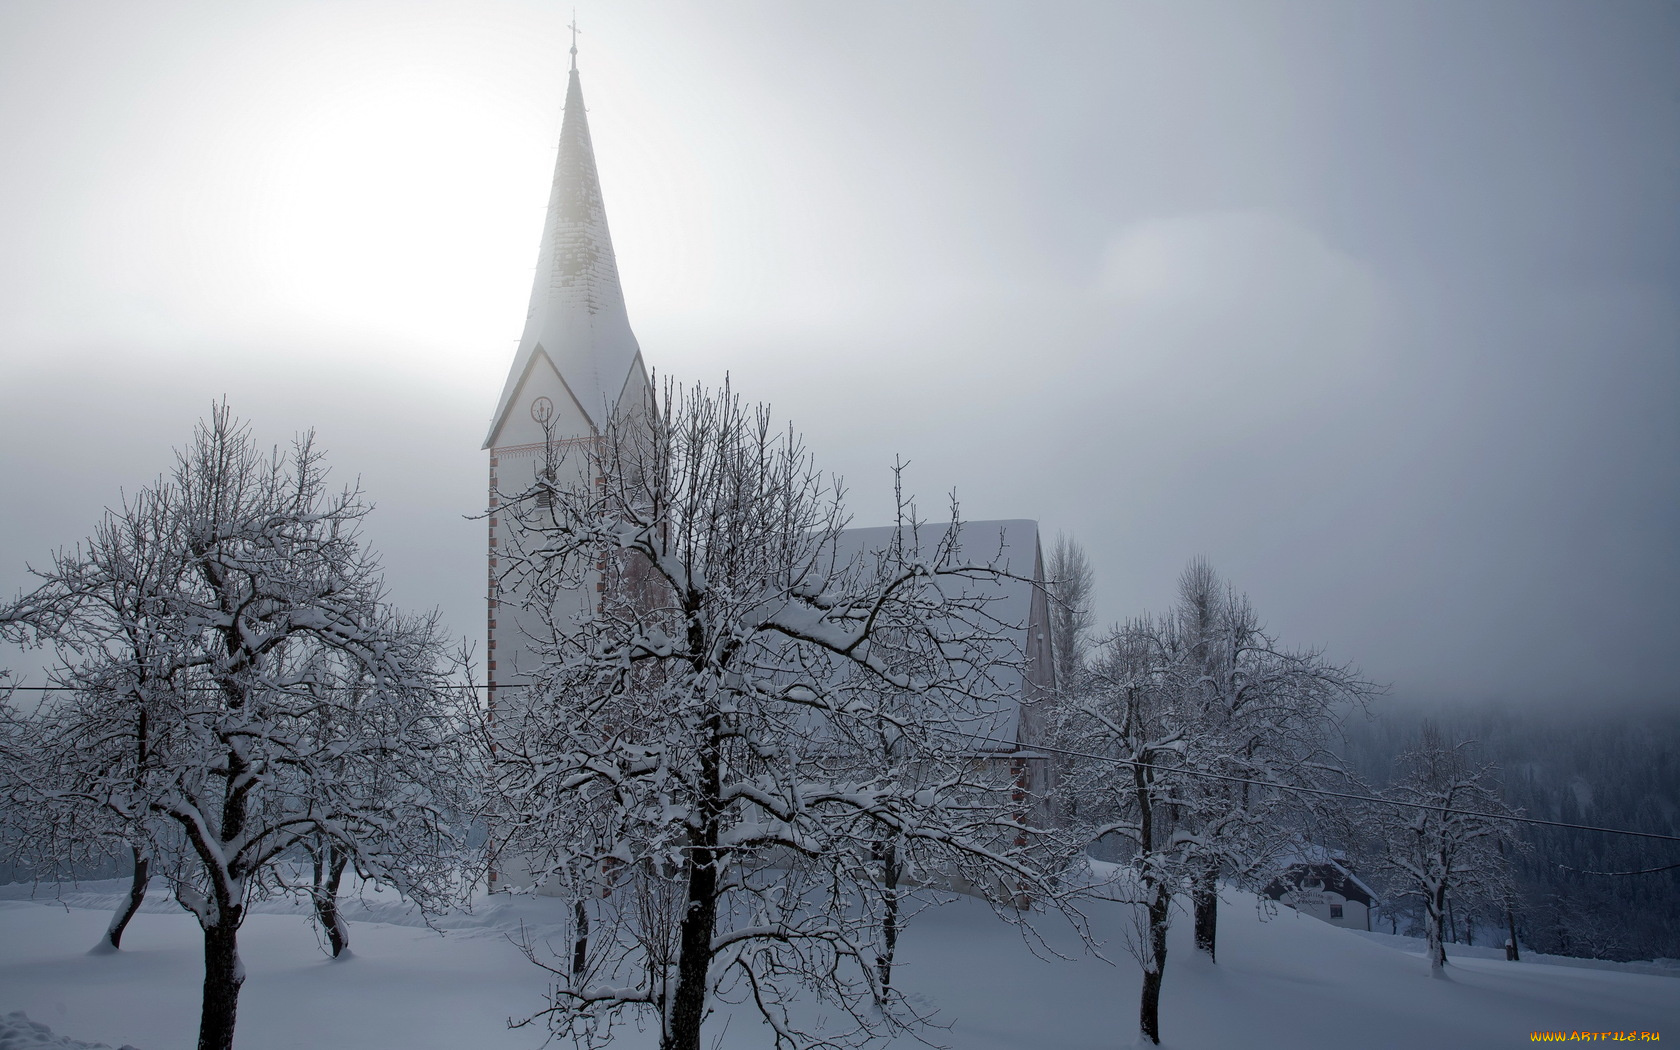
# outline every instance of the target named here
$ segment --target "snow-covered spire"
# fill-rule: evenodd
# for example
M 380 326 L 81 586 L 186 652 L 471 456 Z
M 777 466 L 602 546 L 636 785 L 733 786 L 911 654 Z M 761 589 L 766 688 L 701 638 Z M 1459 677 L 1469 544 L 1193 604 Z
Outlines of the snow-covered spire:
M 491 447 L 520 383 L 539 354 L 548 356 L 592 427 L 603 426 L 637 364 L 639 348 L 628 321 L 605 212 L 576 62 L 576 25 L 559 149 L 526 325 L 484 446 Z

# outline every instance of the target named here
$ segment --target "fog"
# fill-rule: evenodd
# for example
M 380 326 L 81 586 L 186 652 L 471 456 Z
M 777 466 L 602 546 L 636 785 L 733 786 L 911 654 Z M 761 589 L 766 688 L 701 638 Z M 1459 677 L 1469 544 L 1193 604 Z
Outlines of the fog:
M 658 4 L 634 1 L 579 8 L 579 66 L 632 325 L 652 368 L 684 381 L 731 382 L 797 425 L 822 465 L 845 476 L 859 525 L 888 514 L 895 455 L 931 517 L 954 489 L 966 518 L 1030 517 L 1082 540 L 1096 564 L 1100 621 L 1166 607 L 1185 561 L 1206 555 L 1287 644 L 1320 646 L 1406 697 L 1586 704 L 1680 700 L 1666 665 L 1680 628 L 1680 10 L 1670 3 L 1276 4 Z M 344 481 L 358 477 L 378 508 L 366 527 L 405 606 L 440 606 L 457 633 L 482 632 L 484 434 L 523 322 L 564 95 L 569 11 L 549 3 L 23 3 L 0 15 L 0 594 L 29 585 L 25 565 L 89 533 L 101 509 L 156 476 L 221 395 L 269 441 L 313 426 Z

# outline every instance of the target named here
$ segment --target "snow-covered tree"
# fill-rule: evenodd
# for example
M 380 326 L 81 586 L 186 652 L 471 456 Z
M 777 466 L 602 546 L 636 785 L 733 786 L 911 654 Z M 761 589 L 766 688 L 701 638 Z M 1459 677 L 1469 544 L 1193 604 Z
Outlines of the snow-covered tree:
M 533 1018 L 585 1045 L 598 1045 L 630 1017 L 654 1021 L 664 1050 L 698 1050 L 703 1023 L 717 1001 L 751 1001 L 783 1047 L 846 1046 L 909 1019 L 889 983 L 902 884 L 958 880 L 1007 900 L 1040 890 L 1027 829 L 1013 818 L 1009 795 L 973 750 L 997 686 L 998 634 L 984 584 L 998 577 L 994 551 L 964 552 L 958 527 L 924 531 L 907 511 L 895 541 L 878 551 L 848 549 L 840 487 L 817 472 L 800 441 L 723 391 L 667 387 L 660 403 L 613 422 L 576 467 L 540 470 L 536 489 L 501 506 L 519 527 L 503 594 L 519 594 L 546 632 L 527 631 L 546 660 L 520 698 L 500 702 L 495 730 L 502 809 L 493 826 L 504 868 L 574 899 L 571 958 L 546 962 L 555 979 L 547 1008 Z M 578 590 L 598 596 L 572 615 Z M 547 480 L 577 474 L 582 485 Z
M 28 868 L 24 858 L 28 852 L 26 844 L 36 823 L 34 812 L 28 800 L 30 786 L 34 779 L 34 753 L 27 743 L 27 724 L 13 705 L 15 691 L 9 671 L 0 671 L 0 854 L 9 858 L 14 874 L 21 867 Z
M 1185 665 L 1172 678 L 1183 690 L 1175 699 L 1192 742 L 1185 756 L 1190 768 L 1224 777 L 1187 777 L 1183 781 L 1185 845 L 1192 869 L 1191 895 L 1196 948 L 1216 958 L 1219 887 L 1221 878 L 1253 878 L 1287 850 L 1310 818 L 1335 819 L 1318 797 L 1287 788 L 1345 786 L 1345 777 L 1328 746 L 1342 709 L 1363 704 L 1374 688 L 1349 667 L 1330 663 L 1318 650 L 1286 650 L 1262 626 L 1247 596 L 1234 591 L 1205 560 L 1195 559 L 1181 575 L 1171 640 L 1161 648 L 1165 658 Z
M 107 783 L 124 777 L 132 790 L 140 791 L 162 711 L 156 696 L 181 669 L 170 625 L 170 595 L 180 586 L 187 569 L 166 496 L 162 485 L 144 490 L 103 516 L 92 535 L 72 550 L 59 550 L 48 568 L 34 572 L 41 582 L 37 589 L 0 609 L 0 635 L 28 643 L 51 643 L 63 660 L 52 674 L 52 688 L 61 694 L 19 724 L 35 771 L 24 786 L 30 818 L 25 855 L 39 877 L 63 877 L 112 853 L 127 852 L 131 865 L 130 893 L 112 916 L 102 942 L 106 950 L 118 950 L 124 930 L 146 898 L 154 859 L 152 836 L 136 811 L 110 795 L 102 805 L 88 805 L 62 777 L 96 763 Z
M 1138 907 L 1139 926 L 1127 944 L 1145 972 L 1139 1025 L 1146 1039 L 1159 1042 L 1159 999 L 1172 897 L 1188 888 L 1198 948 L 1215 955 L 1220 879 L 1256 875 L 1290 843 L 1300 815 L 1314 806 L 1289 788 L 1314 785 L 1340 774 L 1324 746 L 1339 704 L 1362 700 L 1371 688 L 1346 667 L 1331 665 L 1318 653 L 1285 651 L 1261 628 L 1248 600 L 1228 587 L 1205 562 L 1197 559 L 1181 574 L 1178 601 L 1167 616 L 1134 619 L 1112 630 L 1057 710 L 1055 741 L 1075 756 L 1063 774 L 1061 811 L 1073 819 L 1073 831 L 1106 852 L 1123 855 L 1125 887 Z
M 380 814 L 389 800 L 412 794 L 417 778 L 423 780 L 434 805 L 460 823 L 484 774 L 470 696 L 458 691 L 464 658 L 446 651 L 436 615 L 405 616 L 384 605 L 372 610 L 363 628 L 378 641 L 381 659 L 372 662 L 329 646 L 311 654 L 313 665 L 307 673 L 315 704 L 307 712 L 301 731 L 318 758 L 311 774 L 335 784 L 341 806 L 353 813 Z M 349 945 L 349 930 L 339 910 L 338 897 L 343 875 L 374 842 L 351 843 L 330 828 L 320 828 L 300 838 L 299 846 L 310 861 L 309 899 L 329 952 L 338 958 Z M 400 825 L 391 826 L 390 840 L 376 847 L 400 852 L 410 846 Z M 421 823 L 419 848 L 452 847 L 449 840 L 426 841 L 434 830 Z M 385 862 L 400 871 L 406 860 L 394 855 Z M 434 869 L 427 875 L 448 877 L 446 870 Z M 391 675 L 390 667 L 403 668 L 404 674 Z M 427 863 L 450 859 L 448 852 Z
M 356 489 L 330 490 L 321 455 L 306 436 L 285 453 L 265 454 L 223 404 L 199 427 L 171 473 L 110 514 L 83 547 L 57 555 L 39 587 L 0 613 L 9 630 L 59 647 L 61 691 L 29 719 L 30 747 L 45 758 L 46 781 L 38 787 L 60 818 L 58 841 L 74 846 L 77 819 L 92 835 L 127 839 L 203 928 L 205 968 L 199 1048 L 217 1050 L 231 1046 L 244 970 L 238 956 L 238 931 L 253 899 L 292 889 L 283 876 L 299 849 L 331 842 L 363 877 L 393 885 L 426 908 L 441 902 L 454 888 L 459 812 L 451 781 L 465 754 L 466 722 L 434 621 L 401 619 L 386 604 L 378 565 L 359 541 L 358 526 L 369 509 Z
M 1049 614 L 1057 683 L 1070 688 L 1077 679 L 1089 646 L 1089 636 L 1095 621 L 1094 604 L 1094 573 L 1084 547 L 1071 536 L 1059 532 L 1048 556 L 1047 573 L 1051 596 L 1054 600 Z
M 1186 801 L 1178 771 L 1190 742 L 1182 705 L 1184 662 L 1173 655 L 1178 645 L 1174 623 L 1145 616 L 1116 627 L 1091 657 L 1077 692 L 1058 708 L 1054 736 L 1058 744 L 1083 757 L 1064 772 L 1059 790 L 1079 798 L 1076 838 L 1117 847 L 1126 857 L 1121 875 L 1110 886 L 1136 907 L 1136 926 L 1127 930 L 1126 947 L 1144 972 L 1139 1008 L 1139 1030 L 1152 1044 L 1160 1042 L 1159 999 L 1167 957 L 1167 940 L 1173 896 L 1190 871 L 1179 819 Z
M 1472 742 L 1449 744 L 1437 724 L 1424 724 L 1418 745 L 1398 759 L 1399 775 L 1381 795 L 1401 806 L 1372 805 L 1367 819 L 1369 828 L 1377 836 L 1392 888 L 1423 903 L 1430 970 L 1434 976 L 1444 976 L 1449 895 L 1480 883 L 1496 888 L 1504 868 L 1501 841 L 1515 843 L 1507 817 L 1519 815 L 1507 808 L 1498 786 L 1498 767 L 1474 763 Z

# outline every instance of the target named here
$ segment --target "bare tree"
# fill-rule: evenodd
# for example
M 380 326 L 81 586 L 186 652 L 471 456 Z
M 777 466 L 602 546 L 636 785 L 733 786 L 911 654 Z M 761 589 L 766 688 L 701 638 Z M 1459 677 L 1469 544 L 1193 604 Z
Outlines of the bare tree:
M 318 758 L 311 773 L 334 784 L 342 805 L 351 812 L 402 814 L 389 803 L 415 793 L 415 779 L 424 779 L 437 812 L 460 822 L 474 805 L 471 797 L 483 777 L 482 752 L 470 693 L 459 692 L 458 671 L 466 666 L 465 653 L 445 651 L 436 613 L 407 617 L 383 605 L 370 611 L 364 627 L 377 642 L 382 658 L 373 663 L 328 647 L 313 655 L 307 683 L 313 702 L 300 729 Z M 386 843 L 367 836 L 354 845 L 330 828 L 318 828 L 300 838 L 299 845 L 310 861 L 311 881 L 308 893 L 314 915 L 331 955 L 339 958 L 349 946 L 349 930 L 337 902 L 343 877 L 369 848 L 403 850 L 410 845 L 399 821 Z M 424 823 L 407 830 L 420 831 L 420 856 L 431 856 L 429 848 L 452 848 L 448 839 L 428 841 L 435 832 Z M 395 855 L 386 862 L 401 872 L 407 860 Z M 427 874 L 447 877 L 447 871 L 433 868 Z M 391 675 L 391 666 L 403 668 L 406 674 Z M 448 852 L 427 862 L 448 861 Z
M 1051 596 L 1053 600 L 1050 617 L 1052 645 L 1056 667 L 1056 681 L 1064 689 L 1072 686 L 1084 661 L 1089 645 L 1089 635 L 1094 623 L 1094 573 L 1083 546 L 1071 536 L 1059 531 L 1048 558 L 1047 572 Z
M 127 777 L 131 789 L 138 790 L 150 757 L 159 710 L 157 693 L 178 669 L 165 621 L 170 614 L 167 597 L 181 582 L 186 563 L 161 539 L 174 527 L 160 486 L 141 492 L 117 511 L 107 511 L 91 537 L 71 551 L 59 550 L 48 569 L 34 573 L 42 583 L 28 596 L 0 609 L 0 636 L 33 644 L 51 643 L 66 660 L 52 674 L 52 687 L 71 694 L 62 704 L 45 704 L 30 723 L 31 752 L 39 771 L 27 785 L 33 829 L 30 854 L 39 875 L 63 877 L 76 868 L 117 850 L 128 852 L 131 865 L 130 893 L 113 915 L 101 942 L 106 950 L 119 950 L 123 932 L 146 898 L 154 858 L 150 836 L 123 805 L 88 807 L 69 802 L 61 792 L 47 789 L 65 769 L 82 768 L 94 741 L 105 775 Z
M 1497 785 L 1498 767 L 1473 763 L 1469 741 L 1449 745 L 1436 723 L 1424 723 L 1418 745 L 1397 760 L 1402 774 L 1381 794 L 1403 806 L 1372 805 L 1368 819 L 1380 841 L 1391 882 L 1402 894 L 1421 901 L 1432 976 L 1444 976 L 1449 896 L 1480 881 L 1496 881 L 1502 868 L 1501 843 L 1517 844 L 1504 817 L 1517 815 L 1505 805 Z
M 34 764 L 35 753 L 28 745 L 28 725 L 13 703 L 15 691 L 10 671 L 0 671 L 0 854 L 9 858 L 13 878 L 21 868 L 28 869 L 26 858 L 31 851 L 27 846 L 37 825 L 36 815 L 30 799 L 32 785 L 36 778 Z
M 662 404 L 614 422 L 584 454 L 579 486 L 539 483 L 502 508 L 520 527 L 505 593 L 522 594 L 529 614 L 544 619 L 543 657 L 524 702 L 508 702 L 495 730 L 502 809 L 495 825 L 507 867 L 574 899 L 573 956 L 546 964 L 555 979 L 547 1008 L 532 1018 L 586 1046 L 606 1043 L 615 1024 L 639 1014 L 656 1020 L 663 1050 L 698 1050 L 703 1023 L 718 1001 L 751 1002 L 782 1047 L 840 1047 L 913 1020 L 889 987 L 900 884 L 959 879 L 1009 898 L 1042 885 L 1022 826 L 1010 817 L 973 747 L 996 695 L 997 627 L 980 584 L 998 577 L 991 558 L 966 559 L 957 522 L 929 536 L 907 511 L 885 550 L 848 551 L 840 488 L 817 473 L 800 441 L 724 390 L 682 392 L 667 384 Z M 818 1003 L 847 1024 L 838 1032 L 810 1024 Z M 570 596 L 582 591 L 600 596 L 582 606 Z
M 303 846 L 331 842 L 364 877 L 393 885 L 426 908 L 439 904 L 454 887 L 458 814 L 449 790 L 470 713 L 456 710 L 435 622 L 403 620 L 388 610 L 376 561 L 359 544 L 358 525 L 369 509 L 355 489 L 329 490 L 321 456 L 306 435 L 287 453 L 264 454 L 223 404 L 198 429 L 170 475 L 112 513 L 82 549 L 58 556 L 39 588 L 0 613 L 0 621 L 60 648 L 64 702 L 47 703 L 32 721 L 33 747 L 50 758 L 53 794 L 66 818 L 86 815 L 94 834 L 124 836 L 169 880 L 176 900 L 196 918 L 203 930 L 205 967 L 199 1048 L 224 1050 L 231 1045 L 244 970 L 238 958 L 238 931 L 253 899 L 289 890 L 280 863 Z
M 1116 627 L 1097 651 L 1074 697 L 1058 709 L 1055 737 L 1060 744 L 1088 758 L 1074 764 L 1063 776 L 1059 790 L 1080 797 L 1078 836 L 1098 844 L 1117 839 L 1128 856 L 1117 883 L 1122 898 L 1135 906 L 1135 925 L 1128 929 L 1126 947 L 1144 972 L 1138 1019 L 1140 1034 L 1152 1043 L 1160 1043 L 1159 999 L 1166 964 L 1172 897 L 1190 869 L 1178 824 L 1185 803 L 1180 776 L 1190 726 L 1177 699 L 1182 690 L 1183 662 L 1174 656 L 1180 647 L 1173 622 L 1144 616 Z
M 1194 727 L 1185 761 L 1197 770 L 1231 779 L 1189 778 L 1182 785 L 1196 947 L 1216 959 L 1220 879 L 1254 877 L 1290 848 L 1295 834 L 1303 825 L 1336 820 L 1337 813 L 1317 796 L 1289 791 L 1293 788 L 1345 785 L 1346 776 L 1328 746 L 1343 709 L 1361 706 L 1376 689 L 1349 666 L 1332 664 L 1317 650 L 1286 650 L 1263 628 L 1247 596 L 1238 593 L 1202 559 L 1194 559 L 1181 575 L 1172 644 L 1164 649 L 1168 658 L 1186 665 L 1174 679 L 1184 687 L 1177 699 L 1183 724 Z
M 1215 956 L 1220 879 L 1256 874 L 1288 844 L 1304 806 L 1292 787 L 1310 786 L 1340 774 L 1324 745 L 1338 704 L 1361 701 L 1371 688 L 1349 669 L 1329 664 L 1317 651 L 1284 651 L 1260 626 L 1252 607 L 1199 558 L 1181 574 L 1178 602 L 1167 616 L 1137 618 L 1112 630 L 1057 711 L 1055 739 L 1076 756 L 1062 776 L 1063 813 L 1077 816 L 1072 830 L 1090 842 L 1123 843 L 1125 894 L 1137 908 L 1137 927 L 1127 944 L 1144 971 L 1139 1027 L 1147 1040 L 1159 1042 L 1159 994 L 1164 973 L 1172 897 L 1183 887 L 1189 888 L 1197 948 Z

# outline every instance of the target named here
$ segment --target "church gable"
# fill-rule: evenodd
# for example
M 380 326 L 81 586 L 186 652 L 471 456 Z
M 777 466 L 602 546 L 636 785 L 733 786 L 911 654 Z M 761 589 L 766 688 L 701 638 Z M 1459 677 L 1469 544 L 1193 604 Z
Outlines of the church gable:
M 591 435 L 595 431 L 592 422 L 563 376 L 542 347 L 538 345 L 527 359 L 522 373 L 510 379 L 509 386 L 484 446 L 493 449 L 544 442 L 545 434 L 542 418 L 546 416 L 552 423 L 552 435 L 561 439 Z

